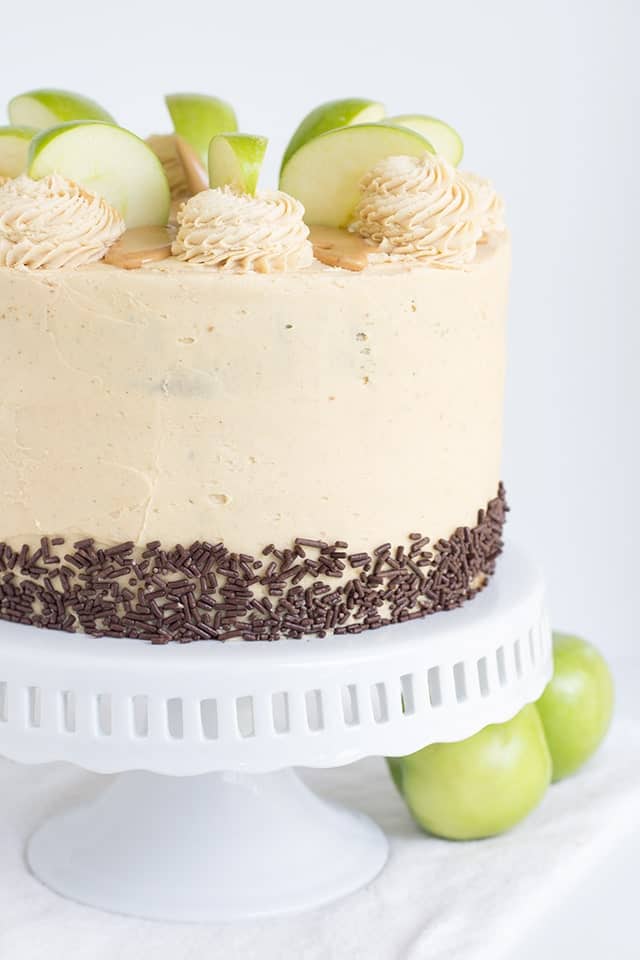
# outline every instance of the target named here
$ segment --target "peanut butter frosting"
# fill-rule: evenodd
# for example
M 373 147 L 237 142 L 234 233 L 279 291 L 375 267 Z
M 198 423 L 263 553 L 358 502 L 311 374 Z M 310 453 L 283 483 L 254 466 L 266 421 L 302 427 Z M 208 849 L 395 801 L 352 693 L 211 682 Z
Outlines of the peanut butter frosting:
M 477 246 L 486 234 L 499 230 L 502 224 L 500 203 L 491 185 L 477 176 L 460 173 L 441 156 L 426 153 L 421 157 L 397 156 L 384 159 L 365 175 L 361 184 L 362 195 L 350 230 L 379 246 L 370 256 L 370 260 L 417 260 L 436 267 L 453 268 L 465 267 L 475 259 Z
M 126 272 L 103 261 L 75 270 L 37 271 L 0 269 L 0 383 L 0 538 L 19 550 L 24 542 L 39 546 L 41 536 L 65 536 L 70 545 L 89 536 L 108 546 L 131 540 L 142 550 L 149 541 L 188 545 L 201 538 L 256 557 L 268 542 L 287 547 L 299 536 L 346 540 L 352 552 L 369 551 L 383 540 L 400 545 L 410 531 L 421 531 L 435 542 L 460 526 L 474 526 L 478 508 L 493 498 L 500 478 L 506 304 L 511 245 L 507 231 L 479 248 L 473 270 L 439 270 L 408 262 L 374 264 L 361 271 L 338 270 L 315 261 L 306 269 L 270 275 L 194 266 L 172 257 Z
M 54 269 L 76 267 L 102 259 L 109 248 L 126 229 L 121 215 L 102 198 L 85 190 L 75 183 L 55 173 L 37 181 L 23 175 L 0 186 L 0 265 L 28 269 Z
M 504 219 L 504 202 L 490 181 L 474 173 L 467 172 L 459 172 L 458 176 L 465 180 L 474 193 L 481 218 L 482 236 L 479 242 L 485 242 L 493 233 L 501 233 L 506 229 Z
M 176 258 L 191 263 L 265 273 L 280 272 L 309 266 L 314 258 L 308 229 L 303 220 L 304 208 L 296 199 L 281 191 L 264 191 L 252 196 L 237 193 L 227 187 L 203 191 L 190 199 L 181 209 L 178 215 L 178 233 L 171 250 Z

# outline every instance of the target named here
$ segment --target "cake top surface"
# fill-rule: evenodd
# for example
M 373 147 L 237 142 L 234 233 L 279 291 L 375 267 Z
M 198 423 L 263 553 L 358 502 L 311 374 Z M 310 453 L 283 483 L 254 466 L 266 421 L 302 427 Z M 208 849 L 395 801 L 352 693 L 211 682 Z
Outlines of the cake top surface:
M 0 128 L 0 267 L 32 271 L 67 271 L 103 262 L 117 269 L 156 269 L 167 275 L 184 268 L 217 273 L 297 274 L 306 271 L 375 272 L 422 268 L 463 271 L 483 262 L 504 230 L 503 203 L 489 181 L 457 168 L 463 153 L 461 137 L 445 122 L 426 115 L 386 116 L 383 105 L 360 97 L 328 102 L 312 110 L 295 129 L 282 160 L 278 190 L 258 189 L 258 179 L 267 144 L 266 138 L 239 132 L 234 109 L 222 99 L 202 94 L 172 94 L 165 97 L 174 131 L 142 138 L 122 127 L 99 105 L 78 94 L 56 90 L 36 90 L 14 97 L 9 105 L 9 125 Z

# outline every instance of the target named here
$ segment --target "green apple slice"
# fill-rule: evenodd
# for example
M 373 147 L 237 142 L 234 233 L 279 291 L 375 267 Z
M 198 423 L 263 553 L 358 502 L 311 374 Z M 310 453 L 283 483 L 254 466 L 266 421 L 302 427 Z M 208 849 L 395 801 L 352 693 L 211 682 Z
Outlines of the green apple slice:
M 436 153 L 442 156 L 454 166 L 459 164 L 463 155 L 463 142 L 456 130 L 445 122 L 434 117 L 416 114 L 407 114 L 389 118 L 386 123 L 395 124 L 413 130 L 428 139 L 433 146 Z
M 280 189 L 296 197 L 305 207 L 306 223 L 334 227 L 345 227 L 350 223 L 360 197 L 360 183 L 364 174 L 386 157 L 397 155 L 421 156 L 426 152 L 435 152 L 430 142 L 416 132 L 401 127 L 378 123 L 348 126 L 331 131 L 308 142 L 295 153 L 284 167 L 280 179 Z
M 166 95 L 165 101 L 177 134 L 183 138 L 196 150 L 205 165 L 207 161 L 209 145 L 213 137 L 219 134 L 236 132 L 238 128 L 236 114 L 231 105 L 216 97 L 200 94 L 177 93 Z
M 260 136 L 237 133 L 233 134 L 222 134 L 213 138 L 209 147 L 209 183 L 212 188 L 228 186 L 240 192 L 252 195 L 255 194 L 258 179 L 268 142 L 267 138 Z
M 31 140 L 38 131 L 34 128 L 22 126 L 2 126 L 0 130 L 0 176 L 12 178 L 16 177 L 23 173 L 26 169 L 29 146 Z
M 385 114 L 385 106 L 378 102 L 361 98 L 349 98 L 331 101 L 320 105 L 307 114 L 296 129 L 286 148 L 281 166 L 281 172 L 293 154 L 305 144 L 311 140 L 331 130 L 359 123 L 372 123 L 382 120 Z
M 170 191 L 162 165 L 153 151 L 140 139 L 129 131 L 115 125 L 99 122 L 77 121 L 59 125 L 39 133 L 31 142 L 28 159 L 28 174 L 36 180 L 55 172 L 77 182 L 89 190 L 102 196 L 120 212 L 129 228 L 147 225 L 163 225 L 167 222 L 170 204 Z
M 43 129 L 65 122 L 82 119 L 115 123 L 113 117 L 96 102 L 79 94 L 69 91 L 54 89 L 40 89 L 18 95 L 11 100 L 8 106 L 9 117 L 12 124 L 27 126 Z

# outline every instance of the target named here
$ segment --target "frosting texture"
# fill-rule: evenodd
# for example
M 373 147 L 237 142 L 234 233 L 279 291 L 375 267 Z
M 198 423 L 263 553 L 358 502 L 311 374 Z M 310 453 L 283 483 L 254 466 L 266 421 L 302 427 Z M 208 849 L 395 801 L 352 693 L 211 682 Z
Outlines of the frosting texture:
M 263 191 L 251 197 L 226 188 L 205 190 L 191 198 L 178 213 L 178 233 L 172 248 L 173 255 L 181 260 L 213 266 L 266 273 L 285 271 L 308 266 L 312 262 L 313 256 L 308 229 L 303 220 L 304 209 L 300 203 L 288 194 L 278 191 Z
M 475 175 L 460 173 L 442 157 L 427 153 L 419 158 L 400 156 L 386 158 L 365 175 L 361 184 L 362 194 L 350 230 L 379 246 L 370 256 L 370 260 L 417 260 L 437 267 L 458 268 L 468 265 L 475 259 L 478 242 L 491 233 L 503 229 L 501 203 L 491 185 Z
M 493 233 L 501 233 L 506 229 L 504 219 L 504 202 L 490 181 L 466 170 L 466 172 L 458 172 L 459 177 L 465 180 L 468 186 L 474 195 L 480 219 L 482 234 L 479 242 L 485 242 Z
M 102 198 L 88 192 L 72 181 L 55 174 L 36 181 L 23 175 L 0 186 L 0 265 L 28 269 L 54 269 L 74 267 L 100 260 L 125 230 L 125 225 L 121 215 Z

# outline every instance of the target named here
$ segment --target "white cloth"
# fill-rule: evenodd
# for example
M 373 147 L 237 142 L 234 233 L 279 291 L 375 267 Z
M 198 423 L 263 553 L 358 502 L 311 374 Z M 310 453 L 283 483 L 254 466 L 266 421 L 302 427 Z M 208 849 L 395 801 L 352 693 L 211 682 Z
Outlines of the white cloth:
M 616 727 L 600 754 L 579 776 L 551 788 L 543 803 L 525 823 L 507 835 L 487 841 L 455 844 L 427 837 L 414 826 L 379 760 L 368 760 L 344 769 L 306 772 L 305 777 L 317 791 L 368 813 L 383 827 L 392 842 L 389 865 L 371 886 L 327 908 L 298 916 L 236 925 L 200 926 L 159 924 L 106 914 L 65 901 L 41 886 L 27 871 L 23 862 L 23 844 L 34 826 L 71 797 L 78 799 L 95 792 L 98 777 L 61 764 L 31 768 L 0 761 L 0 957 L 9 960 L 184 960 L 452 960 L 500 960 L 517 955 L 512 950 L 531 925 L 543 919 L 546 909 L 579 883 L 640 820 L 640 731 L 623 724 Z

